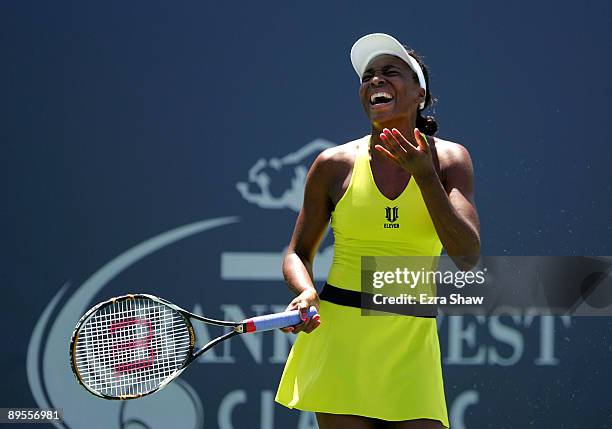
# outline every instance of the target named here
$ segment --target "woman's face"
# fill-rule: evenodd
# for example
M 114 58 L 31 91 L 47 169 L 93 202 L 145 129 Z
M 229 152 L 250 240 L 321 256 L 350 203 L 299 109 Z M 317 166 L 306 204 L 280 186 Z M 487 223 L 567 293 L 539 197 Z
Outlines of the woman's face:
M 419 103 L 423 100 L 425 92 L 415 81 L 415 75 L 411 68 L 402 60 L 397 57 L 385 54 L 376 57 L 369 62 L 363 75 L 359 93 L 362 104 L 371 122 L 382 126 L 386 123 L 401 120 L 415 119 Z

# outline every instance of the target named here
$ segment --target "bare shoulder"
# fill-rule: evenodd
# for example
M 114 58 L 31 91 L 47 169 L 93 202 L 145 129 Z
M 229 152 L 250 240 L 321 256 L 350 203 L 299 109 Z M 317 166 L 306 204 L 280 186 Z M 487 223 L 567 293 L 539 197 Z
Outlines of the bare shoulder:
M 353 141 L 326 149 L 319 154 L 315 160 L 312 167 L 312 174 L 322 174 L 332 179 L 335 179 L 346 176 L 347 171 L 351 171 L 357 152 L 357 141 Z
M 461 189 L 467 197 L 472 199 L 474 174 L 472 162 L 469 152 L 466 147 L 459 143 L 447 140 L 435 138 L 435 146 L 439 161 L 442 184 L 447 192 L 451 192 L 454 188 Z
M 309 183 L 316 184 L 321 192 L 325 192 L 332 206 L 332 210 L 346 190 L 350 179 L 355 159 L 357 155 L 359 142 L 356 140 L 327 149 L 320 153 L 315 160 L 309 173 L 309 177 L 307 181 L 307 188 Z
M 348 163 L 348 164 L 352 165 L 356 156 L 357 150 L 357 141 L 353 141 L 336 146 L 326 149 L 319 154 L 315 162 L 322 164 L 328 167 L 338 167 Z
M 440 162 L 440 166 L 442 170 L 449 168 L 462 166 L 471 168 L 471 158 L 468 149 L 460 143 L 435 137 L 435 146 L 438 156 Z

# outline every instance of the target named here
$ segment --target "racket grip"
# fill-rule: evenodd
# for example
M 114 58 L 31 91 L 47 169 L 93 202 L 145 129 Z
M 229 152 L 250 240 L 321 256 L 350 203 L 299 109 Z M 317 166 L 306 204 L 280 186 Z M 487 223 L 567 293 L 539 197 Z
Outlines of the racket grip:
M 293 310 L 284 312 L 259 316 L 250 318 L 243 321 L 246 326 L 246 331 L 247 333 L 264 331 L 277 329 L 297 325 L 303 321 L 300 317 L 299 310 Z M 317 309 L 313 306 L 311 306 L 308 311 L 308 320 L 318 314 Z

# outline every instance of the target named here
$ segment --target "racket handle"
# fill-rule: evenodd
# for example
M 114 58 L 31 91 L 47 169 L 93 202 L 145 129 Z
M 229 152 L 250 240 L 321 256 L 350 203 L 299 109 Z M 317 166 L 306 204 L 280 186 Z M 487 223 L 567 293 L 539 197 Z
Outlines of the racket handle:
M 250 318 L 243 321 L 246 326 L 246 332 L 249 333 L 277 329 L 296 325 L 302 322 L 300 317 L 299 310 L 293 310 L 284 312 L 259 316 Z M 310 306 L 307 316 L 309 320 L 317 314 L 317 309 L 313 306 Z

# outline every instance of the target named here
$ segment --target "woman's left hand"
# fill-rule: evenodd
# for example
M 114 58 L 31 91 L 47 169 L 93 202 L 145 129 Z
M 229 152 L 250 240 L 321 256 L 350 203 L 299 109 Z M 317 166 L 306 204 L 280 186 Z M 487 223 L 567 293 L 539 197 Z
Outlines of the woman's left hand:
M 405 138 L 398 130 L 394 128 L 390 130 L 386 127 L 380 135 L 380 137 L 385 147 L 376 144 L 375 149 L 400 166 L 406 171 L 410 173 L 416 180 L 428 177 L 435 173 L 435 168 L 432 159 L 431 151 L 426 136 L 420 132 L 417 127 L 413 130 L 418 146 L 416 146 Z

